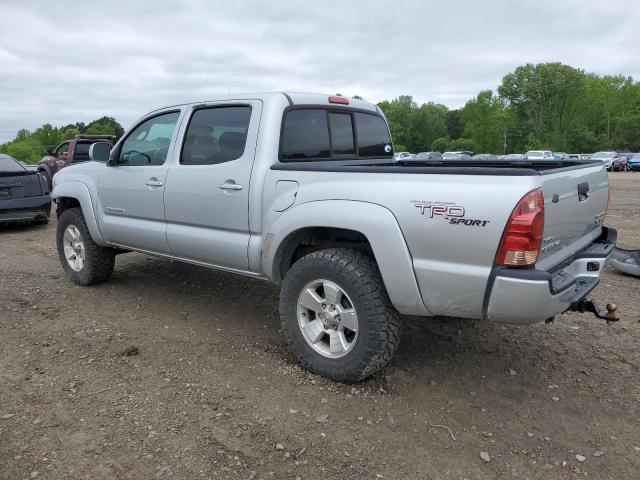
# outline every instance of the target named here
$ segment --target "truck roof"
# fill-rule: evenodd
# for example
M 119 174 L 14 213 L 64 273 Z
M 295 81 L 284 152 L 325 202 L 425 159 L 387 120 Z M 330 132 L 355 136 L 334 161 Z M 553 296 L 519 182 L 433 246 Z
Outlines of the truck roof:
M 181 107 L 185 105 L 196 103 L 208 103 L 218 101 L 241 100 L 255 99 L 265 101 L 265 102 L 276 99 L 286 99 L 290 105 L 330 105 L 338 108 L 343 107 L 355 108 L 379 113 L 380 111 L 375 104 L 367 101 L 344 96 L 339 96 L 349 101 L 348 105 L 343 105 L 330 102 L 329 98 L 338 96 L 329 94 L 283 91 L 281 92 L 246 93 L 221 95 L 205 100 L 195 101 L 191 101 L 179 104 L 169 105 L 164 106 L 153 111 L 162 110 L 172 107 Z

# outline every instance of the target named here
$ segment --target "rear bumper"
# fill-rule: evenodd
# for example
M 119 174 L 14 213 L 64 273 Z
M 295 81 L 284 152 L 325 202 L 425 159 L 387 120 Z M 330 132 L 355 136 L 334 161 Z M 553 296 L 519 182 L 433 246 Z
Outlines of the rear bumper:
M 585 297 L 599 282 L 600 275 L 615 246 L 617 233 L 614 229 L 603 227 L 602 235 L 592 243 L 559 265 L 548 271 L 532 269 L 500 268 L 495 269 L 485 310 L 485 316 L 492 321 L 515 324 L 530 324 L 540 322 L 565 311 L 575 302 Z
M 0 223 L 23 221 L 30 221 L 44 217 L 49 217 L 51 208 L 51 198 L 49 194 L 40 196 L 0 200 Z

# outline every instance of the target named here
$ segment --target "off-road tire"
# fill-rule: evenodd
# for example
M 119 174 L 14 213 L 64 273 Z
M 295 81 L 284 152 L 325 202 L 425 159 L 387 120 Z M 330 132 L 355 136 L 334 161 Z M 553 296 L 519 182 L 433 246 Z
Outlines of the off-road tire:
M 110 279 L 114 270 L 115 260 L 115 253 L 113 249 L 99 246 L 93 240 L 88 229 L 82 212 L 80 208 L 70 208 L 63 211 L 58 220 L 56 236 L 58 253 L 60 261 L 65 272 L 71 281 L 78 285 L 87 286 L 102 283 Z M 65 230 L 70 225 L 74 225 L 80 232 L 85 249 L 85 259 L 84 264 L 81 270 L 77 272 L 72 269 L 65 256 L 63 242 L 63 238 Z
M 375 260 L 365 253 L 356 250 L 344 248 L 332 248 L 313 252 L 296 261 L 287 273 L 283 282 L 280 294 L 280 312 L 283 331 L 290 349 L 306 369 L 332 380 L 345 383 L 353 383 L 365 379 L 383 368 L 391 359 L 399 343 L 401 317 L 391 303 Z M 328 358 L 315 351 L 306 341 L 300 328 L 297 316 L 297 305 L 299 294 L 308 283 L 319 279 L 324 279 L 334 282 L 341 287 L 352 300 L 358 316 L 358 333 L 355 346 L 345 355 L 338 358 Z

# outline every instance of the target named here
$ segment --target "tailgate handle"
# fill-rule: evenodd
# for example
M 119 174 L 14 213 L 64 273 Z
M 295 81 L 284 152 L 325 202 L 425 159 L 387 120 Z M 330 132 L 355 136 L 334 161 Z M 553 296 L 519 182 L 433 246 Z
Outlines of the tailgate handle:
M 579 184 L 578 184 L 577 188 L 578 192 L 578 196 L 579 202 L 583 202 L 587 200 L 589 197 L 589 186 L 588 182 L 583 182 Z

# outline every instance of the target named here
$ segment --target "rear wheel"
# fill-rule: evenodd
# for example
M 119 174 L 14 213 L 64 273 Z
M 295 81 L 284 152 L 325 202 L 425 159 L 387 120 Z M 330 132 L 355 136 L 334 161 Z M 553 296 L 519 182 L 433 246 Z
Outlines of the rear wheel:
M 110 278 L 113 272 L 115 261 L 115 254 L 113 249 L 101 247 L 94 242 L 89 233 L 84 217 L 80 208 L 71 208 L 63 211 L 59 219 L 57 229 L 57 248 L 60 261 L 68 277 L 75 283 L 79 285 L 90 285 L 104 282 Z
M 312 253 L 298 260 L 287 273 L 283 283 L 280 298 L 280 308 L 283 330 L 290 347 L 303 366 L 313 372 L 336 381 L 348 383 L 360 381 L 384 367 L 391 359 L 399 342 L 400 316 L 390 301 L 375 261 L 364 253 L 349 249 L 328 249 Z

